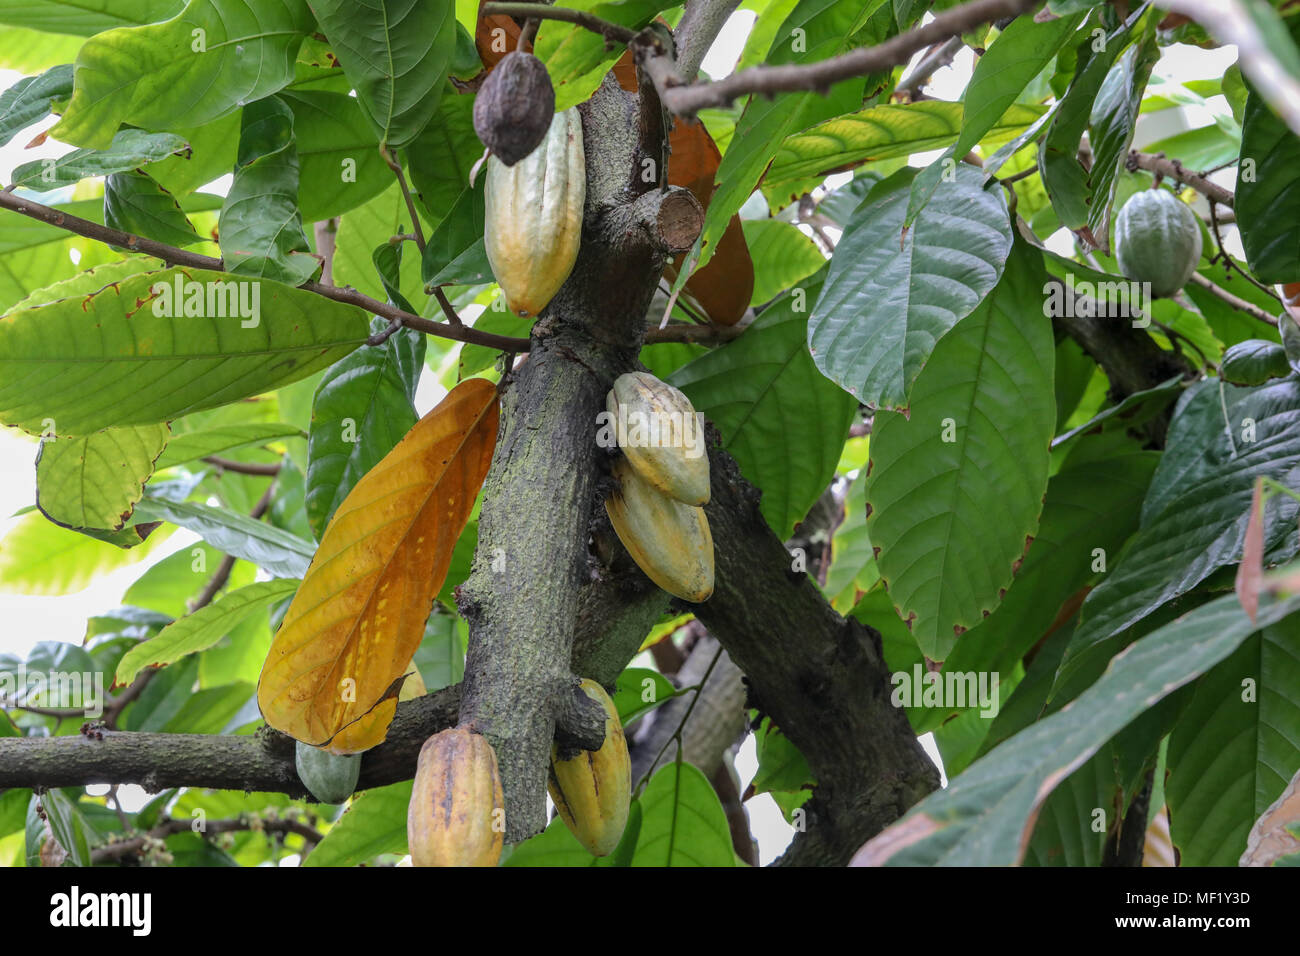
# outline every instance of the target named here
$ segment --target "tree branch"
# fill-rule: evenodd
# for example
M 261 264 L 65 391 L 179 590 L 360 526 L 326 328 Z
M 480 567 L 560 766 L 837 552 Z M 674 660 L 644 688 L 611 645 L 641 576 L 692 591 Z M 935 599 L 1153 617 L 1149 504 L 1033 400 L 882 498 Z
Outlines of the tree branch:
M 587 12 L 565 8 L 544 6 L 536 3 L 514 2 L 491 2 L 483 5 L 480 10 L 480 16 L 504 15 L 523 19 L 527 18 L 555 20 L 575 24 L 605 37 L 608 42 L 626 44 L 636 35 L 636 31 L 608 21 Z
M 739 5 L 739 0 L 688 0 L 683 15 L 673 33 L 676 50 L 676 72 L 680 81 L 688 83 L 695 80 L 703 59 L 733 12 Z
M 213 455 L 204 457 L 202 460 L 224 471 L 254 476 L 273 476 L 278 475 L 281 469 L 280 463 L 259 463 L 241 462 Z
M 171 265 L 217 271 L 224 271 L 222 260 L 187 251 L 90 221 L 9 193 L 0 192 L 0 208 L 5 209 L 91 239 L 158 258 Z M 512 352 L 527 352 L 530 340 L 481 332 L 470 327 L 432 321 L 371 298 L 354 289 L 309 282 L 299 288 L 339 302 L 356 306 L 375 315 L 401 322 L 405 327 L 436 336 Z
M 1190 278 L 1191 282 L 1199 286 L 1222 300 L 1236 309 L 1243 312 L 1260 321 L 1276 327 L 1278 319 L 1248 301 L 1239 297 L 1198 273 L 1193 273 Z
M 254 830 L 268 833 L 285 834 L 296 834 L 303 837 L 309 846 L 317 844 L 324 838 L 319 831 L 305 823 L 291 819 L 268 819 L 254 816 L 232 819 L 207 821 L 196 832 L 205 837 L 226 833 Z M 181 818 L 172 818 L 139 836 L 115 841 L 95 848 L 91 854 L 92 863 L 104 863 L 138 855 L 153 841 L 163 840 L 170 836 L 194 829 L 195 821 Z
M 1234 196 L 1232 192 L 1187 169 L 1176 159 L 1167 159 L 1164 154 L 1154 155 L 1133 150 L 1129 153 L 1125 167 L 1131 172 L 1140 168 L 1183 183 L 1215 202 L 1230 208 L 1234 206 Z

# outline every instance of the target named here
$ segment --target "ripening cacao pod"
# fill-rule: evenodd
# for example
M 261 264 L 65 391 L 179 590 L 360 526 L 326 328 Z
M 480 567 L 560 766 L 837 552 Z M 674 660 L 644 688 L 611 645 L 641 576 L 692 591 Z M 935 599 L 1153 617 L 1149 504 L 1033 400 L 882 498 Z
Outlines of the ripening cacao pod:
M 553 745 L 548 781 L 548 790 L 559 814 L 572 833 L 589 852 L 598 857 L 607 855 L 617 847 L 627 823 L 630 801 L 631 773 L 629 753 L 616 706 L 601 686 L 593 680 L 583 678 L 580 689 L 590 698 L 601 704 L 606 713 L 604 742 L 598 751 L 581 751 L 567 759 L 562 759 L 558 746 Z
M 702 508 L 685 504 L 660 492 L 642 477 L 626 458 L 618 458 L 611 469 L 619 485 L 605 501 L 606 512 L 620 540 L 643 572 L 663 590 L 688 602 L 699 603 L 712 596 L 714 581 L 714 551 L 708 521 Z
M 312 795 L 323 804 L 340 804 L 354 793 L 359 774 L 361 759 L 361 754 L 340 756 L 301 742 L 296 742 L 295 753 L 295 766 L 299 777 Z
M 1202 240 L 1199 224 L 1192 210 L 1169 191 L 1157 188 L 1138 192 L 1125 204 L 1116 220 L 1115 236 L 1117 261 L 1123 274 L 1133 280 L 1149 283 L 1153 295 L 1158 297 L 1170 296 L 1182 288 L 1195 270 L 1201 256 Z
M 548 72 L 541 60 L 529 53 L 513 51 L 506 54 L 488 76 L 476 96 L 473 109 L 473 125 L 480 139 L 506 167 L 511 167 L 529 155 L 545 138 L 554 114 L 555 94 Z
M 710 495 L 709 465 L 701 422 L 690 401 L 681 391 L 645 372 L 631 372 L 619 376 L 607 396 L 607 410 L 613 418 L 619 446 L 639 475 L 661 492 L 683 503 L 700 506 L 707 503 Z
M 465 728 L 458 727 L 442 731 L 426 740 L 420 751 L 408 813 L 408 835 L 410 852 L 414 866 L 495 866 L 499 861 L 504 841 L 503 812 L 503 793 L 494 750 L 485 738 Z
M 545 138 L 528 156 L 509 168 L 494 156 L 488 158 L 485 192 L 485 244 L 488 261 L 511 310 L 521 316 L 537 316 L 568 278 L 576 261 L 580 245 L 586 182 L 582 127 L 576 107 L 554 115 Z

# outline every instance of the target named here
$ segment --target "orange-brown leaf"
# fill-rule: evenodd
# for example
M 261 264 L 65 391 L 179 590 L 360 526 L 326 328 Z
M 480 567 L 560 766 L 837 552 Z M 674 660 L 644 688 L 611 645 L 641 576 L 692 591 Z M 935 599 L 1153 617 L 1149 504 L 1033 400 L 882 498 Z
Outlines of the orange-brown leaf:
M 523 28 L 511 17 L 503 15 L 481 16 L 481 8 L 484 0 L 479 3 L 480 15 L 476 21 L 475 34 L 475 45 L 484 67 L 490 70 L 509 52 L 514 51 Z M 498 48 L 503 45 L 500 40 L 504 40 L 504 49 Z
M 317 552 L 274 640 L 259 682 L 258 701 L 266 723 L 301 741 L 340 753 L 356 753 L 382 742 L 395 704 L 388 703 L 420 642 L 432 603 L 448 572 L 454 545 L 465 525 L 489 467 L 497 433 L 499 412 L 495 386 L 482 378 L 462 382 L 353 487 L 326 528 Z M 380 706 L 388 717 L 367 721 L 368 734 L 338 734 Z

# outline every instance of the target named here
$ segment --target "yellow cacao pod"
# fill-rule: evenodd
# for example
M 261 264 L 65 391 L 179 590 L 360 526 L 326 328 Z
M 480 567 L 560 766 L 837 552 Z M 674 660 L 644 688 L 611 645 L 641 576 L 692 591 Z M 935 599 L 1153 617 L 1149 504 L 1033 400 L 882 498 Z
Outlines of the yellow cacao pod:
M 556 113 L 541 144 L 523 159 L 508 167 L 494 156 L 488 158 L 485 192 L 485 248 L 491 267 L 511 310 L 522 316 L 537 316 L 569 277 L 578 256 L 581 234 L 586 183 L 582 127 L 579 112 L 575 108 Z
M 630 759 L 623 730 L 614 703 L 598 683 L 584 678 L 580 688 L 589 697 L 602 705 L 606 713 L 604 742 L 598 751 L 582 751 L 569 759 L 560 759 L 559 748 L 553 745 L 548 784 L 548 789 L 559 814 L 575 837 L 594 856 L 605 856 L 616 848 L 623 834 L 628 818 L 631 782 Z
M 714 581 L 714 558 L 712 537 L 703 508 L 685 504 L 660 492 L 645 480 L 624 457 L 614 462 L 613 473 L 620 486 L 605 500 L 606 511 L 619 538 L 637 564 L 655 584 L 672 595 L 693 603 L 702 602 L 712 596 Z
M 619 376 L 607 396 L 607 405 L 619 446 L 639 475 L 664 494 L 690 505 L 706 505 L 710 495 L 709 465 L 701 420 L 686 395 L 674 387 L 645 372 L 631 372 Z
M 414 866 L 495 866 L 499 862 L 504 840 L 502 787 L 494 751 L 486 738 L 460 727 L 442 731 L 426 740 L 420 751 L 408 813 L 408 840 Z

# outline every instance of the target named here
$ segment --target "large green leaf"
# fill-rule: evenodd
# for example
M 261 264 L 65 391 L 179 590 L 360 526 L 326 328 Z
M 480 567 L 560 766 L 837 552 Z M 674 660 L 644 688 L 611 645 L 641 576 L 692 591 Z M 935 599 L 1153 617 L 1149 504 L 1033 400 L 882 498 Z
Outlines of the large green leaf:
M 184 463 L 208 456 L 220 454 L 249 446 L 261 446 L 276 440 L 292 437 L 303 437 L 302 432 L 293 426 L 283 423 L 248 423 L 213 427 L 172 437 L 156 464 L 159 469 Z
M 138 519 L 168 521 L 192 531 L 213 546 L 233 556 L 250 561 L 276 576 L 302 578 L 316 549 L 313 543 L 250 517 L 203 504 L 168 501 L 156 498 L 145 498 L 137 505 L 136 515 Z
M 131 515 L 133 506 L 142 496 L 144 484 L 153 472 L 155 462 L 167 441 L 168 425 L 160 424 L 110 428 L 81 438 L 56 439 L 42 443 L 36 466 L 38 508 L 52 521 L 71 528 L 121 529 Z
M 417 137 L 435 114 L 456 42 L 454 0 L 313 0 L 311 6 L 360 102 L 381 140 L 393 147 L 402 147 Z
M 60 123 L 51 132 L 55 138 L 78 146 L 105 148 L 123 122 L 154 130 L 201 126 L 280 89 L 294 79 L 294 61 L 303 39 L 316 28 L 306 0 L 278 0 L 274 3 L 249 4 L 240 0 L 191 0 L 180 14 L 164 23 L 110 30 L 88 39 L 76 57 L 74 95 Z
M 1236 189 L 1236 208 L 1242 244 L 1252 271 L 1260 281 L 1284 283 L 1300 280 L 1300 140 L 1257 93 L 1252 92 L 1247 100 L 1240 155 L 1241 164 Z
M 182 197 L 231 172 L 237 160 L 241 115 L 237 110 L 201 126 L 173 130 L 190 144 L 190 151 L 152 164 L 148 172 L 162 187 L 175 196 Z
M 762 305 L 816 273 L 825 264 L 826 259 L 819 247 L 793 224 L 773 219 L 760 219 L 742 221 L 745 239 L 754 268 L 754 290 L 751 296 L 751 305 Z
M 670 763 L 656 772 L 640 799 L 642 814 L 640 831 L 631 865 L 639 867 L 690 866 L 734 867 L 735 856 L 725 813 L 712 786 L 701 771 L 688 763 Z
M 12 312 L 0 326 L 0 421 L 38 435 L 52 427 L 56 435 L 84 435 L 114 425 L 155 423 L 239 400 L 297 380 L 333 363 L 365 340 L 366 326 L 361 310 L 270 281 L 202 270 L 176 268 L 132 276 L 88 296 L 63 299 L 42 307 Z M 254 313 L 250 319 L 241 319 L 241 311 Z M 230 308 L 236 302 L 251 309 Z
M 999 188 L 985 190 L 981 171 L 959 163 L 953 182 L 940 182 L 932 202 L 921 212 L 910 230 L 903 231 L 913 170 L 905 168 L 873 188 L 855 213 L 836 248 L 827 279 L 810 318 L 808 343 L 819 369 L 860 401 L 883 408 L 906 409 L 910 388 L 940 338 L 979 303 L 997 283 L 1013 240 L 1005 200 Z M 1042 287 L 1035 291 L 1036 311 L 1041 314 Z
M 74 184 L 85 178 L 121 172 L 164 159 L 185 149 L 187 145 L 181 137 L 171 133 L 149 133 L 139 129 L 124 129 L 117 133 L 106 148 L 73 150 L 57 158 L 34 161 L 20 165 L 13 171 L 12 186 L 22 186 L 35 191 L 47 191 Z
M 543 20 L 537 34 L 534 49 L 535 54 L 545 62 L 556 92 L 556 110 L 561 111 L 585 101 L 600 83 L 605 74 L 623 52 L 619 47 L 607 44 L 603 36 L 582 27 L 558 21 Z M 672 0 L 568 0 L 569 8 L 590 12 L 599 18 L 638 30 L 650 23 L 657 13 L 674 5 Z
M 105 183 L 104 204 L 105 224 L 113 228 L 181 247 L 202 241 L 175 198 L 144 172 L 135 169 L 109 175 Z
M 81 591 L 100 575 L 141 561 L 164 543 L 166 536 L 162 531 L 151 535 L 141 546 L 127 550 L 55 525 L 34 510 L 23 517 L 0 541 L 0 592 L 33 595 L 61 595 Z
M 58 33 L 88 36 L 116 28 L 158 22 L 176 15 L 183 7 L 183 0 L 0 0 L 0 23 Z
M 449 96 L 441 99 L 435 119 L 404 153 L 408 163 L 411 183 L 430 221 L 437 226 L 448 215 L 464 192 L 469 191 L 469 179 L 472 166 L 483 151 L 473 126 L 472 115 L 474 98 L 467 96 Z
M 126 686 L 146 667 L 171 664 L 184 657 L 210 648 L 253 614 L 264 611 L 273 603 L 294 593 L 300 582 L 295 579 L 278 579 L 253 584 L 224 594 L 210 604 L 170 624 L 154 637 L 138 644 L 125 654 L 118 664 L 114 681 L 117 686 Z
M 299 169 L 294 136 L 294 113 L 279 97 L 268 97 L 243 108 L 239 152 L 233 181 L 220 213 L 219 230 L 224 266 L 233 274 L 270 279 L 296 287 L 309 279 L 322 267 L 320 261 L 311 254 L 298 207 Z
M 302 218 L 309 222 L 324 220 L 359 206 L 381 193 L 393 183 L 393 176 L 379 152 L 376 136 L 355 97 L 327 91 L 285 92 L 278 96 L 292 109 L 294 135 L 299 166 L 298 201 Z
M 71 63 L 54 67 L 37 76 L 23 77 L 0 95 L 0 147 L 4 146 L 21 130 L 49 114 L 53 103 L 66 98 L 72 94 L 72 68 Z
M 1300 381 L 1293 377 L 1254 388 L 1221 385 L 1216 379 L 1204 381 L 1185 394 L 1177 408 L 1167 436 L 1167 446 L 1143 504 L 1140 529 L 1117 557 L 1108 558 L 1109 574 L 1084 602 L 1081 624 L 1068 649 L 1051 696 L 1058 706 L 1095 678 L 1124 640 L 1124 630 L 1161 605 L 1191 590 L 1215 570 L 1239 560 L 1255 482 L 1262 475 L 1300 488 Z M 1276 561 L 1296 552 L 1296 505 L 1286 498 L 1278 511 L 1270 510 L 1265 546 Z
M 868 530 L 887 589 L 927 657 L 943 661 L 961 633 L 976 625 L 997 606 L 1037 528 L 1048 478 L 1049 446 L 1055 422 L 1052 326 L 1040 307 L 1045 276 L 1039 252 L 1019 242 L 998 285 L 977 308 L 938 343 L 914 389 L 910 415 L 878 411 L 873 430 L 867 484 Z M 922 220 L 944 205 L 941 195 L 922 212 Z M 900 212 L 907 194 L 899 191 Z
M 1062 712 L 1053 713 L 998 746 L 949 783 L 949 787 L 926 798 L 860 850 L 853 862 L 862 865 L 1013 865 L 1020 862 L 1038 810 L 1056 787 L 1135 717 L 1232 654 L 1250 634 L 1300 611 L 1300 596 L 1261 607 L 1257 626 L 1242 610 L 1235 595 L 1227 595 L 1177 619 L 1137 642 L 1113 660 L 1104 676 Z
M 804 347 L 808 314 L 802 309 L 816 292 L 816 284 L 795 291 L 765 309 L 740 338 L 697 359 L 675 372 L 669 380 L 688 395 L 695 409 L 713 421 L 722 434 L 724 445 L 737 460 L 745 477 L 762 490 L 761 512 L 773 529 L 784 539 L 831 480 L 857 404 L 817 370 Z
M 401 329 L 379 346 L 361 348 L 327 370 L 317 389 L 313 403 L 306 482 L 306 507 L 311 526 L 318 539 L 335 511 L 359 479 L 388 454 L 418 419 L 413 403 L 415 388 L 424 365 L 425 335 Z M 377 329 L 388 323 L 376 320 Z
M 121 600 L 124 605 L 141 608 L 166 615 L 170 619 L 179 619 L 189 612 L 188 602 L 200 593 L 218 569 L 224 555 L 219 549 L 199 541 L 181 549 L 156 562 L 135 580 L 123 594 Z M 227 588 L 234 589 L 254 583 L 257 570 L 251 563 L 236 560 L 227 579 Z M 153 623 L 153 618 L 147 618 L 147 623 Z
M 407 808 L 411 798 L 413 783 L 407 780 L 384 787 L 368 790 L 356 795 L 343 815 L 302 863 L 304 867 L 356 866 L 383 854 L 404 854 L 407 849 Z
M 81 271 L 112 256 L 111 250 L 101 244 L 73 235 L 58 227 L 17 215 L 0 215 L 0 310 L 8 311 L 10 307 L 38 289 L 75 276 Z M 100 222 L 102 215 L 102 202 L 98 200 L 84 200 L 53 207 L 70 214 Z M 79 258 L 74 262 L 74 252 Z
M 1170 773 L 1166 788 L 1172 819 L 1171 833 L 1183 866 L 1234 866 L 1245 848 L 1247 833 L 1300 767 L 1300 629 L 1291 621 L 1265 628 L 1198 682 L 1192 699 L 1170 737 L 1168 760 Z

